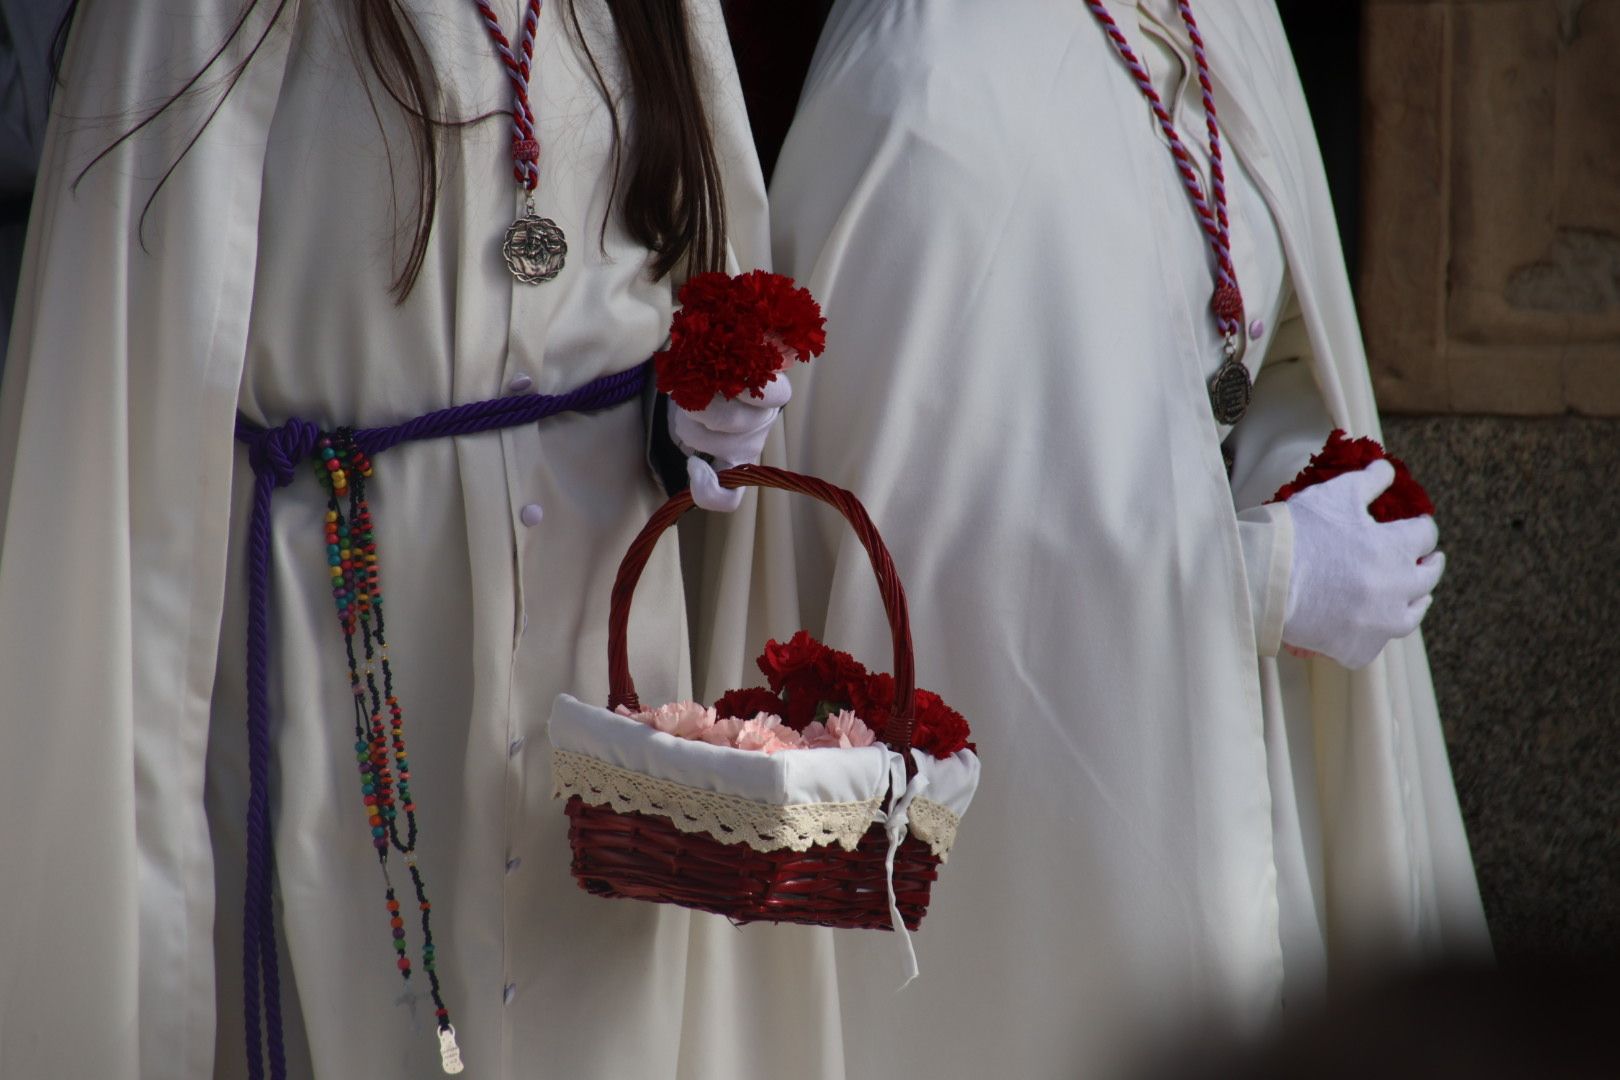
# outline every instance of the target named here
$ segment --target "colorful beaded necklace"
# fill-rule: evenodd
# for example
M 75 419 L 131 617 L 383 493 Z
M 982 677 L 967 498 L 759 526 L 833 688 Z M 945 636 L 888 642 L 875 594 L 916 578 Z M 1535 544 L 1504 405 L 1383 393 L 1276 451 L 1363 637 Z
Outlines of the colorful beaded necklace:
M 1087 7 L 1096 17 L 1149 104 L 1167 140 L 1177 168 L 1213 252 L 1216 283 L 1211 302 L 1218 329 L 1224 339 L 1222 365 L 1209 382 L 1209 394 L 1215 417 L 1222 424 L 1236 424 L 1246 412 L 1252 395 L 1252 379 L 1241 360 L 1243 303 L 1231 254 L 1230 227 L 1219 129 L 1207 53 L 1188 0 L 1178 0 L 1178 9 L 1189 34 L 1197 66 L 1207 130 L 1213 209 L 1204 193 L 1187 150 L 1144 65 L 1138 59 L 1115 20 L 1099 0 L 1086 0 Z
M 535 46 L 542 0 L 526 0 L 519 48 L 514 51 L 489 0 L 474 0 L 512 86 L 512 102 L 514 178 L 526 194 L 524 214 L 506 230 L 501 251 L 513 278 L 524 284 L 540 284 L 556 278 L 563 268 L 568 247 L 562 230 L 554 221 L 537 214 L 534 193 L 539 181 L 540 144 L 529 96 Z
M 355 443 L 351 429 L 344 428 L 319 440 L 316 470 L 329 495 L 324 530 L 335 607 L 344 638 L 354 706 L 354 743 L 364 811 L 385 883 L 385 901 L 398 970 L 408 986 L 412 973 L 401 906 L 389 869 L 390 847 L 398 851 L 407 867 L 419 911 L 422 936 L 421 965 L 428 978 L 437 1023 L 442 1066 L 447 1074 L 461 1073 L 463 1065 L 437 972 L 430 903 L 416 854 L 418 830 L 402 710 L 396 695 L 388 653 L 377 549 L 365 483 L 372 475 L 371 462 Z M 406 824 L 402 836 L 399 819 L 402 810 Z M 363 660 L 356 655 L 357 630 Z

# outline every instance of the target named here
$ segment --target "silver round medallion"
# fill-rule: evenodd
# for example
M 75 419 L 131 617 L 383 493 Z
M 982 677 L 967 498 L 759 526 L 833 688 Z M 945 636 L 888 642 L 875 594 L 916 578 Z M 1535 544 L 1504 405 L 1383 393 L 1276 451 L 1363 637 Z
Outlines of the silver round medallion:
M 557 277 L 564 265 L 568 247 L 563 232 L 553 221 L 531 212 L 515 221 L 506 232 L 501 252 L 514 278 L 521 283 L 533 285 L 544 283 Z
M 1210 400 L 1216 420 L 1222 425 L 1233 425 L 1242 419 L 1248 409 L 1252 395 L 1252 380 L 1246 367 L 1235 357 L 1225 361 L 1210 382 L 1209 387 Z

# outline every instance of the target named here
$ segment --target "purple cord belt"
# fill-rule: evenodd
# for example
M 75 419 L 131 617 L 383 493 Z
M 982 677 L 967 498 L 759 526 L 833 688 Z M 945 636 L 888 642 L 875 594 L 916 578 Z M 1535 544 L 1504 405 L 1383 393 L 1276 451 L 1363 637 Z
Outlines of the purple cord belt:
M 272 1080 L 286 1080 L 286 1067 L 272 893 L 273 855 L 269 798 L 270 722 L 268 701 L 271 508 L 274 489 L 292 484 L 299 464 L 314 456 L 323 433 L 314 423 L 296 418 L 269 429 L 238 415 L 234 437 L 247 445 L 255 482 L 248 555 L 249 588 L 246 685 L 248 708 L 249 789 L 246 819 L 246 876 L 244 906 L 244 1004 L 249 1077 L 261 1080 L 267 1049 Z M 372 457 L 406 442 L 476 434 L 528 424 L 565 412 L 592 412 L 621 404 L 640 396 L 650 373 L 650 361 L 559 395 L 518 395 L 441 409 L 394 426 L 354 430 L 350 437 L 363 453 Z

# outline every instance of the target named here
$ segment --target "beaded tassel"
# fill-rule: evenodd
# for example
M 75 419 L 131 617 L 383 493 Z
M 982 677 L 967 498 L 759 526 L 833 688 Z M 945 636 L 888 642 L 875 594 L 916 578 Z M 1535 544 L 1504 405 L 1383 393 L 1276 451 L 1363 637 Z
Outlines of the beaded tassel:
M 365 483 L 373 475 L 370 461 L 355 443 L 350 428 L 320 438 L 317 470 L 329 494 L 325 523 L 326 548 L 335 608 L 344 637 L 354 708 L 355 753 L 359 771 L 364 812 L 385 882 L 385 902 L 398 969 L 408 984 L 412 974 L 404 918 L 388 868 L 390 847 L 399 852 L 408 869 L 419 910 L 422 935 L 421 968 L 426 972 L 436 1013 L 443 1071 L 459 1074 L 463 1067 L 437 973 L 430 904 L 415 852 L 418 832 L 402 709 L 395 694 L 387 644 L 376 542 Z M 400 826 L 401 810 L 405 825 L 403 835 Z M 361 656 L 356 652 L 357 631 Z

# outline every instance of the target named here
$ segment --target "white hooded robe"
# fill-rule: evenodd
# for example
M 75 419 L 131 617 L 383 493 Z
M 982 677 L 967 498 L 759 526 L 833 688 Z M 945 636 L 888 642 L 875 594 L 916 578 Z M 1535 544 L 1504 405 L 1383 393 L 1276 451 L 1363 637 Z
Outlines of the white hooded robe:
M 665 339 L 677 280 L 655 280 L 613 208 L 610 113 L 556 3 L 542 13 L 531 96 L 544 149 L 537 203 L 569 236 L 568 267 L 543 287 L 514 284 L 498 254 L 503 231 L 523 207 L 511 173 L 510 89 L 475 7 L 464 0 L 411 0 L 451 116 L 498 115 L 446 133 L 432 243 L 411 296 L 398 306 L 389 294 L 416 194 L 408 130 L 350 35 L 347 4 L 296 3 L 267 30 L 272 3 L 258 3 L 233 39 L 240 0 L 172 4 L 86 1 L 75 25 L 42 165 L 0 413 L 0 947 L 0 1076 L 125 1080 L 241 1076 L 245 552 L 252 471 L 232 432 L 238 408 L 258 423 L 393 424 L 441 407 L 523 392 L 559 393 L 644 361 Z M 552 794 L 544 726 L 558 692 L 605 701 L 608 593 L 619 555 L 662 498 L 646 466 L 642 415 L 635 403 L 485 435 L 404 445 L 378 457 L 372 487 L 395 676 L 405 715 L 441 978 L 470 1076 L 661 1080 L 755 1080 L 767 1052 L 812 1076 L 838 1054 L 802 998 L 757 994 L 751 982 L 791 972 L 831 985 L 826 938 L 808 931 L 741 938 L 722 922 L 671 907 L 590 898 L 569 877 L 565 816 Z M 274 497 L 272 799 L 290 1076 L 353 1079 L 441 1076 L 433 1013 L 419 969 L 409 994 L 395 970 L 381 880 L 356 785 L 346 664 L 326 582 L 321 489 L 305 469 Z M 733 261 L 743 269 L 766 263 L 763 192 L 717 2 L 693 0 L 698 72 L 725 177 Z M 655 554 L 639 590 L 630 661 L 649 699 L 683 696 L 691 683 L 678 551 L 673 539 Z M 194 91 L 72 183 L 91 159 L 173 93 L 229 38 L 227 51 Z M 623 83 L 617 42 L 599 4 L 580 2 L 585 31 L 611 85 Z M 207 125 L 227 78 L 255 41 L 260 48 Z M 504 27 L 515 34 L 521 4 L 495 0 Z M 202 130 L 143 215 L 160 176 Z M 774 1031 L 772 1046 L 737 1031 Z
M 1244 353 L 1258 380 L 1254 409 L 1232 438 L 1237 468 L 1229 481 L 1205 386 L 1220 357 L 1207 300 L 1213 285 L 1208 249 L 1146 101 L 1080 0 L 843 0 L 829 18 L 771 188 L 774 260 L 822 299 L 828 319 L 828 353 L 799 374 L 787 425 L 790 466 L 855 490 L 884 534 L 908 589 L 920 684 L 940 693 L 973 723 L 985 772 L 917 942 L 923 978 L 895 996 L 890 955 L 851 934 L 839 937 L 839 974 L 848 1075 L 1041 1080 L 1099 1075 L 1199 1013 L 1250 1024 L 1376 952 L 1411 958 L 1486 946 L 1482 914 L 1419 637 L 1393 643 L 1363 672 L 1278 655 L 1292 549 L 1287 513 L 1258 507 L 1336 425 L 1376 437 L 1379 426 L 1318 152 L 1281 24 L 1265 0 L 1199 0 L 1233 186 L 1234 242 L 1249 318 L 1266 322 Z M 795 538 L 805 625 L 869 661 L 883 661 L 886 628 L 860 547 L 833 516 L 798 509 Z M 1189 146 L 1203 145 L 1203 117 L 1174 3 L 1108 4 L 1159 76 L 1179 77 L 1177 124 Z

